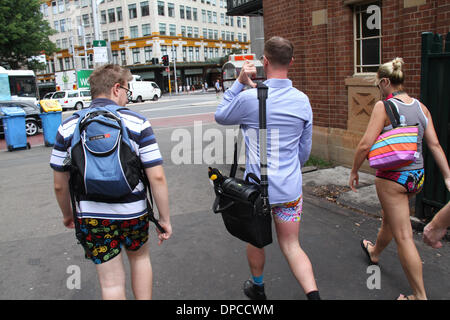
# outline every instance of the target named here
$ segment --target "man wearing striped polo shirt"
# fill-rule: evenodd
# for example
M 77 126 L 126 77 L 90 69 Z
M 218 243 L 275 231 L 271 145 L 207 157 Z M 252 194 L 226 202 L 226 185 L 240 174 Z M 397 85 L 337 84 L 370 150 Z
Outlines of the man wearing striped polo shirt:
M 152 269 L 150 261 L 148 239 L 149 217 L 147 210 L 147 198 L 144 184 L 141 180 L 131 194 L 115 202 L 104 202 L 80 200 L 77 204 L 77 216 L 80 227 L 86 238 L 84 245 L 86 256 L 95 263 L 102 291 L 102 299 L 125 299 L 125 273 L 122 258 L 121 247 L 125 246 L 130 265 L 133 292 L 136 299 L 152 299 Z M 159 214 L 159 223 L 164 228 L 165 233 L 158 232 L 159 244 L 170 238 L 172 231 L 169 214 L 168 188 L 162 164 L 163 160 L 150 123 L 142 115 L 124 108 L 118 112 L 126 127 L 132 145 L 141 162 L 150 183 Z M 78 121 L 79 115 L 75 114 L 63 122 L 58 131 L 50 162 L 50 166 L 54 169 L 54 187 L 57 200 L 63 214 L 64 225 L 69 228 L 75 228 L 69 189 L 69 168 L 66 161 L 69 157 L 72 136 Z M 110 105 L 125 106 L 128 101 L 128 83 L 132 78 L 130 71 L 117 65 L 108 64 L 96 69 L 89 78 L 92 99 L 91 107 L 98 107 Z

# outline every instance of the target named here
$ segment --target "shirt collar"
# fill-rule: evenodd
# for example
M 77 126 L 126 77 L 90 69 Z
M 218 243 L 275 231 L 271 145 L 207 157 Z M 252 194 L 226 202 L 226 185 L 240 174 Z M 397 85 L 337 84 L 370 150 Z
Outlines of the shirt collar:
M 272 78 L 265 81 L 264 82 L 268 87 L 279 88 L 293 87 L 292 86 L 292 81 L 289 79 L 280 79 Z
M 90 105 L 90 107 L 101 107 L 109 105 L 117 105 L 117 103 L 109 99 L 105 98 L 95 98 L 97 99 L 93 99 Z

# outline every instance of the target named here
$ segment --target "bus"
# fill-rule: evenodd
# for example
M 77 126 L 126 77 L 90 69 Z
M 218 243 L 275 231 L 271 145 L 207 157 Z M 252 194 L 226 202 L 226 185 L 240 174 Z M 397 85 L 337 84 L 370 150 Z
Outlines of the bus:
M 38 94 L 36 82 L 36 76 L 33 70 L 7 70 L 0 66 L 0 100 L 13 100 L 28 101 L 36 104 L 38 100 Z

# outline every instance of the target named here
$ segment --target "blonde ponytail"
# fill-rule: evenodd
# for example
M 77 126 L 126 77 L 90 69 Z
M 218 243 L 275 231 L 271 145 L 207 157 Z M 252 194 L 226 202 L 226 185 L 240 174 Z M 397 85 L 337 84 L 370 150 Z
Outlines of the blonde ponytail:
M 395 59 L 380 66 L 377 73 L 377 78 L 380 80 L 384 78 L 388 78 L 392 84 L 396 85 L 400 84 L 403 84 L 404 80 L 404 74 L 403 70 L 404 60 L 399 57 L 395 58 Z

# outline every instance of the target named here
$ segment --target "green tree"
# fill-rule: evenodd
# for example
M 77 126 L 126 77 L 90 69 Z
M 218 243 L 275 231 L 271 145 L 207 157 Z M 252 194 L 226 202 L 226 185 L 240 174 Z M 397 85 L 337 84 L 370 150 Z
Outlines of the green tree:
M 0 65 L 8 66 L 12 69 L 16 69 L 22 66 L 26 66 L 30 57 L 36 56 L 44 52 L 48 55 L 52 55 L 56 50 L 55 44 L 50 41 L 48 37 L 57 32 L 50 27 L 48 22 L 44 20 L 40 8 L 41 0 L 0 0 Z

